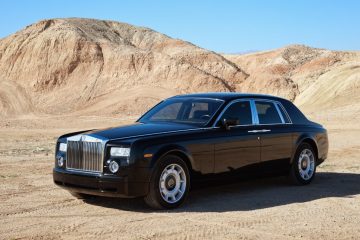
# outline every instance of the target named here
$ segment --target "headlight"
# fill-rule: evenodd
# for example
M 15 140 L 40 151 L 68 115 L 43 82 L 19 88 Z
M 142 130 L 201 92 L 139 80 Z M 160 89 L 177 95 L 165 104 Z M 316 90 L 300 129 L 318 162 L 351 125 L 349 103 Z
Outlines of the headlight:
M 130 148 L 118 147 L 111 147 L 110 154 L 113 157 L 129 157 L 130 155 Z
M 67 150 L 67 144 L 65 143 L 60 143 L 59 146 L 59 151 L 64 152 L 68 151 Z

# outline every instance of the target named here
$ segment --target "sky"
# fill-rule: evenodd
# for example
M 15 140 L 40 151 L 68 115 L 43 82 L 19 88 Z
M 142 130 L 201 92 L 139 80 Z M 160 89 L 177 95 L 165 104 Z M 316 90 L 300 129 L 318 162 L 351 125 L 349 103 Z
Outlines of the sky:
M 191 42 L 201 47 L 221 53 L 240 53 L 273 49 L 292 44 L 304 44 L 312 47 L 325 48 L 335 50 L 360 50 L 360 1 L 354 0 L 257 0 L 240 1 L 220 0 L 216 1 L 192 0 L 171 1 L 167 0 L 150 0 L 146 1 L 126 0 L 121 1 L 71 0 L 46 1 L 34 0 L 30 1 L 22 0 L 3 0 L 1 4 L 0 25 L 0 38 L 5 37 L 31 24 L 43 19 L 73 17 L 79 17 L 112 20 L 148 27 L 172 37 Z

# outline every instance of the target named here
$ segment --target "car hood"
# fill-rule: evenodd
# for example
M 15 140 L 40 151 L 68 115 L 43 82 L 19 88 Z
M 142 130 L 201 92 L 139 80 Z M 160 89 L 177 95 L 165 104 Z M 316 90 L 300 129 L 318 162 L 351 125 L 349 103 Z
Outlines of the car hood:
M 150 135 L 157 134 L 163 134 L 179 131 L 194 130 L 202 128 L 190 125 L 170 123 L 135 123 L 133 124 L 116 127 L 100 130 L 93 130 L 89 132 L 84 133 L 81 135 L 88 135 L 97 138 L 111 140 L 131 138 Z

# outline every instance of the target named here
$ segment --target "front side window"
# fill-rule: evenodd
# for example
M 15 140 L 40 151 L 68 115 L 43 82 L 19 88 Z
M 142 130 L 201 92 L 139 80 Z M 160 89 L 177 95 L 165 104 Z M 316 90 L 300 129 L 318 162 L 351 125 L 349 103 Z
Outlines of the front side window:
M 202 126 L 206 124 L 214 115 L 223 103 L 223 101 L 215 99 L 195 98 L 172 98 L 164 101 L 156 106 L 139 119 L 139 122 L 168 122 L 190 124 Z
M 218 124 L 219 126 L 224 119 L 228 119 L 237 120 L 239 126 L 240 125 L 248 125 L 252 124 L 252 115 L 251 111 L 250 102 L 248 101 L 240 101 L 238 102 L 232 103 L 225 111 L 222 116 Z
M 259 124 L 275 124 L 282 123 L 282 121 L 276 108 L 274 104 L 275 103 L 263 101 L 255 101 L 256 109 L 258 114 Z

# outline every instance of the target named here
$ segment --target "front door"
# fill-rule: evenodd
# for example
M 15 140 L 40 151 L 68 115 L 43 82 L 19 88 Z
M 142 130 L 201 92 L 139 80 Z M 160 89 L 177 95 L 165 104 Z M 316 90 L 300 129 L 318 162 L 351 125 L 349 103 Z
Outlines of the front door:
M 249 100 L 239 100 L 230 103 L 218 120 L 217 125 L 219 128 L 215 130 L 216 132 L 214 137 L 216 138 L 215 149 L 215 173 L 219 173 L 237 170 L 242 167 L 258 163 L 260 162 L 260 133 L 249 132 L 254 122 L 251 109 L 251 105 Z M 225 119 L 238 120 L 238 125 L 230 127 L 231 128 L 227 130 L 221 126 L 221 122 Z

